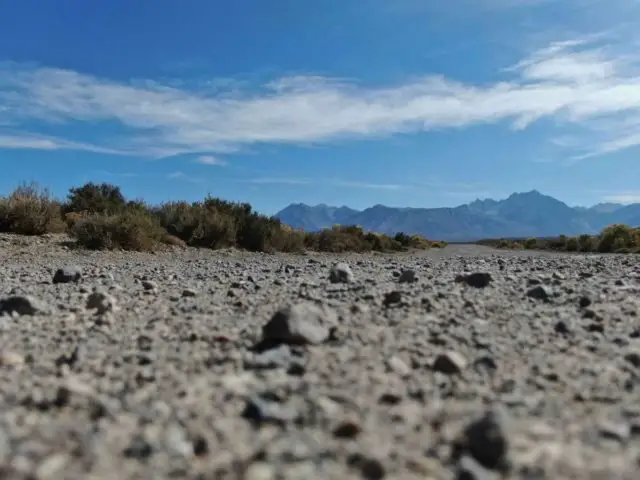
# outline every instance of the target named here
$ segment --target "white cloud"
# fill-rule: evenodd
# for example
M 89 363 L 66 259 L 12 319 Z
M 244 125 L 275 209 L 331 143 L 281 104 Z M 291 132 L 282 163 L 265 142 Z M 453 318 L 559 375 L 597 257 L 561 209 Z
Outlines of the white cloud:
M 98 153 L 102 153 L 120 155 L 125 154 L 125 152 L 110 148 L 107 148 L 81 142 L 77 142 L 34 134 L 25 133 L 23 134 L 0 134 L 0 148 L 9 149 L 25 149 L 48 150 L 75 150 L 90 151 Z
M 609 202 L 625 204 L 640 203 L 640 193 L 621 193 L 623 194 L 608 195 L 604 196 L 602 201 Z
M 200 156 L 194 160 L 198 163 L 205 165 L 216 166 L 224 166 L 228 165 L 228 162 L 217 157 L 215 157 L 211 155 L 202 155 L 204 156 Z
M 351 180 L 337 179 L 309 178 L 287 177 L 258 177 L 241 181 L 254 184 L 261 184 L 265 185 L 270 184 L 295 185 L 318 185 L 351 188 L 375 189 L 380 190 L 396 190 L 405 188 L 409 188 L 409 185 L 389 184 L 382 184 L 358 181 Z
M 601 129 L 594 135 L 595 122 L 624 118 L 640 121 L 640 65 L 637 57 L 630 55 L 609 37 L 590 37 L 576 41 L 554 43 L 507 69 L 505 80 L 491 84 L 476 85 L 438 76 L 429 76 L 399 85 L 372 87 L 330 78 L 301 76 L 277 79 L 259 89 L 228 95 L 165 86 L 149 81 L 124 84 L 71 71 L 52 68 L 38 68 L 9 64 L 0 67 L 0 122 L 32 127 L 39 124 L 71 125 L 75 122 L 115 122 L 126 131 L 125 140 L 102 139 L 103 147 L 70 140 L 29 141 L 31 148 L 74 148 L 155 157 L 179 154 L 208 154 L 226 153 L 258 144 L 314 144 L 354 138 L 367 138 L 508 121 L 517 129 L 525 129 L 539 119 L 552 119 L 559 129 L 565 126 L 578 127 L 583 133 L 577 148 L 572 149 L 576 156 L 599 155 L 640 144 L 640 126 L 630 126 L 622 133 L 616 128 Z

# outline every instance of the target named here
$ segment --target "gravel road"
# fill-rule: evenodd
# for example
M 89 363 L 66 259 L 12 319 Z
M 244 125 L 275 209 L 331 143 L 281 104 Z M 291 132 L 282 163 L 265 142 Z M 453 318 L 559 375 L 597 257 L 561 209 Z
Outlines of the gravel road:
M 5 479 L 322 479 L 633 479 L 640 468 L 640 257 L 499 252 L 485 247 L 457 245 L 440 250 L 408 254 L 270 255 L 179 248 L 155 254 L 75 251 L 61 245 L 61 237 L 39 239 L 0 235 L 0 478 Z

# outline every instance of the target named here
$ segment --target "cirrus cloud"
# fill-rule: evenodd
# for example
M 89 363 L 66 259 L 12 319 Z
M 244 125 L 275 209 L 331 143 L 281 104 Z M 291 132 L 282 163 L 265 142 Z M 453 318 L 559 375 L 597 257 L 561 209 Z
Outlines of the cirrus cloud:
M 525 129 L 540 119 L 552 119 L 558 130 L 565 126 L 578 127 L 585 135 L 573 143 L 571 154 L 579 159 L 640 145 L 640 59 L 608 38 L 595 36 L 577 40 L 553 43 L 503 71 L 504 78 L 492 84 L 474 85 L 435 75 L 391 86 L 367 86 L 343 80 L 314 76 L 283 77 L 252 90 L 225 95 L 205 90 L 187 90 L 147 81 L 123 83 L 62 69 L 8 63 L 0 66 L 0 124 L 11 124 L 12 132 L 0 132 L 0 148 L 81 149 L 98 152 L 159 158 L 179 154 L 200 154 L 201 163 L 221 165 L 212 154 L 227 153 L 262 144 L 313 144 L 387 136 L 399 133 L 417 133 L 438 129 L 507 122 L 517 129 Z M 20 127 L 32 131 L 40 125 L 71 126 L 80 122 L 90 124 L 112 123 L 123 132 L 117 138 L 103 137 L 97 142 L 84 142 L 81 138 L 63 139 L 38 137 L 21 132 Z

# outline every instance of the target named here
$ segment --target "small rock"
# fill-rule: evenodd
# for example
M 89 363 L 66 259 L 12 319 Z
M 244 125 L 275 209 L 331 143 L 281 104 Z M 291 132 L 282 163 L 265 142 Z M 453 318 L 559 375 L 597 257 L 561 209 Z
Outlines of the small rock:
M 359 453 L 355 453 L 347 456 L 347 464 L 352 468 L 359 470 L 362 477 L 368 480 L 382 480 L 386 475 L 386 471 L 381 462 L 376 459 L 367 457 Z
M 580 307 L 583 308 L 589 307 L 592 303 L 592 300 L 587 296 L 581 296 L 578 302 Z
M 197 292 L 196 290 L 187 288 L 182 291 L 182 296 L 185 297 L 193 297 L 197 296 Z
M 485 468 L 491 470 L 505 472 L 509 469 L 510 463 L 508 456 L 509 452 L 509 442 L 506 431 L 508 419 L 506 411 L 501 407 L 497 406 L 490 409 L 479 419 L 474 421 L 468 425 L 464 431 L 462 441 L 456 446 L 463 451 L 458 453 L 466 452 Z
M 53 284 L 62 283 L 68 283 L 77 282 L 81 279 L 82 273 L 81 268 L 74 266 L 69 266 L 58 269 L 53 276 Z
M 150 291 L 157 290 L 158 286 L 157 283 L 149 280 L 143 280 L 142 283 L 143 288 L 147 291 Z
M 551 296 L 551 292 L 549 288 L 543 285 L 537 285 L 527 291 L 527 297 L 539 300 L 548 301 Z
M 95 291 L 88 296 L 86 304 L 86 308 L 90 310 L 96 310 L 98 314 L 103 314 L 109 312 L 113 312 L 118 309 L 117 304 L 115 298 L 108 294 L 104 292 L 99 291 Z
M 255 462 L 248 466 L 244 473 L 243 478 L 246 480 L 272 480 L 276 478 L 276 472 L 272 466 L 265 462 Z
M 298 412 L 292 408 L 264 398 L 260 396 L 253 396 L 247 400 L 245 407 L 242 413 L 242 417 L 257 425 L 268 423 L 272 423 L 282 425 L 292 422 L 299 418 Z
M 340 423 L 333 431 L 334 437 L 344 439 L 352 439 L 358 436 L 361 432 L 362 428 L 358 422 L 351 420 L 347 420 Z
M 497 480 L 495 473 L 488 470 L 476 461 L 472 456 L 465 455 L 457 462 L 456 480 Z
M 10 366 L 14 367 L 23 365 L 25 362 L 25 358 L 21 355 L 15 352 L 8 351 L 0 352 L 0 366 Z
M 262 340 L 293 344 L 319 344 L 328 340 L 331 334 L 331 330 L 337 323 L 337 316 L 334 311 L 326 307 L 322 308 L 310 303 L 303 302 L 287 306 L 277 311 L 270 320 L 262 329 Z
M 463 355 L 455 351 L 448 351 L 437 356 L 433 365 L 433 370 L 439 372 L 450 375 L 461 373 L 467 366 L 467 361 Z
M 245 363 L 245 368 L 250 370 L 253 369 L 265 369 L 286 368 L 290 368 L 296 365 L 304 367 L 304 364 L 301 357 L 297 356 L 294 356 L 289 346 L 283 344 L 276 348 L 270 349 L 256 355 L 250 360 Z
M 456 283 L 465 283 L 471 287 L 480 288 L 484 288 L 488 286 L 492 281 L 492 277 L 490 273 L 486 272 L 476 272 L 466 275 L 460 275 L 455 278 Z
M 411 375 L 411 368 L 400 358 L 396 356 L 391 356 L 387 361 L 387 368 L 395 373 L 401 377 L 405 377 Z
M 135 435 L 132 439 L 130 443 L 123 452 L 124 457 L 139 459 L 145 459 L 149 457 L 153 454 L 153 448 L 143 437 L 139 435 Z
M 16 313 L 19 315 L 25 315 L 29 316 L 46 311 L 45 305 L 30 295 L 13 295 L 0 300 L 0 315 L 6 313 L 11 314 Z
M 351 269 L 348 264 L 341 262 L 333 266 L 330 272 L 329 279 L 331 283 L 351 283 L 354 279 L 354 275 Z
M 563 320 L 560 320 L 555 324 L 554 329 L 555 332 L 564 335 L 566 335 L 572 332 L 570 325 L 567 322 Z
M 402 292 L 395 290 L 397 291 L 392 291 L 385 294 L 385 296 L 383 300 L 383 305 L 385 306 L 389 306 L 391 305 L 400 303 L 402 300 Z
M 631 428 L 628 423 L 609 421 L 611 420 L 605 420 L 600 422 L 598 428 L 600 435 L 604 438 L 617 441 L 622 442 L 626 441 L 629 437 L 631 433 Z
M 408 270 L 403 270 L 400 275 L 398 279 L 399 284 L 400 283 L 413 283 L 417 281 L 417 276 L 415 271 L 410 269 Z
M 638 351 L 630 351 L 624 355 L 624 359 L 630 364 L 636 368 L 640 368 L 640 352 Z

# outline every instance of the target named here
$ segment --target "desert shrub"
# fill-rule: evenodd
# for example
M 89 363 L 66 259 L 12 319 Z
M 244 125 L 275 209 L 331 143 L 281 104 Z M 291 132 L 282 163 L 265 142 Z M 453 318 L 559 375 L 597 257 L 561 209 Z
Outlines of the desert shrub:
M 580 246 L 578 238 L 574 237 L 571 237 L 567 239 L 566 246 L 565 245 L 566 250 L 571 252 L 575 252 L 579 251 Z
M 92 250 L 104 250 L 117 249 L 141 251 L 153 251 L 166 237 L 166 232 L 156 218 L 145 212 L 132 210 L 117 214 L 109 215 L 93 213 L 87 215 L 75 222 L 69 233 L 77 240 L 78 245 Z
M 128 205 L 126 200 L 119 187 L 108 183 L 96 184 L 91 182 L 79 187 L 70 189 L 68 196 L 67 202 L 64 207 L 65 212 L 79 212 L 86 211 L 90 213 L 96 213 L 110 215 L 123 212 L 128 207 L 135 207 L 136 202 L 132 202 Z
M 47 233 L 59 233 L 65 231 L 65 224 L 62 217 L 61 204 L 55 200 L 47 189 L 43 188 L 34 183 L 21 185 L 8 196 L 0 199 L 0 232 L 28 235 L 41 235 Z
M 528 238 L 524 243 L 524 248 L 529 249 L 536 249 L 538 246 L 538 240 L 535 238 Z
M 601 232 L 597 246 L 597 250 L 602 253 L 615 252 L 624 249 L 632 249 L 640 246 L 638 243 L 638 234 L 637 230 L 626 225 L 620 224 L 615 224 L 605 228 L 602 232 Z

